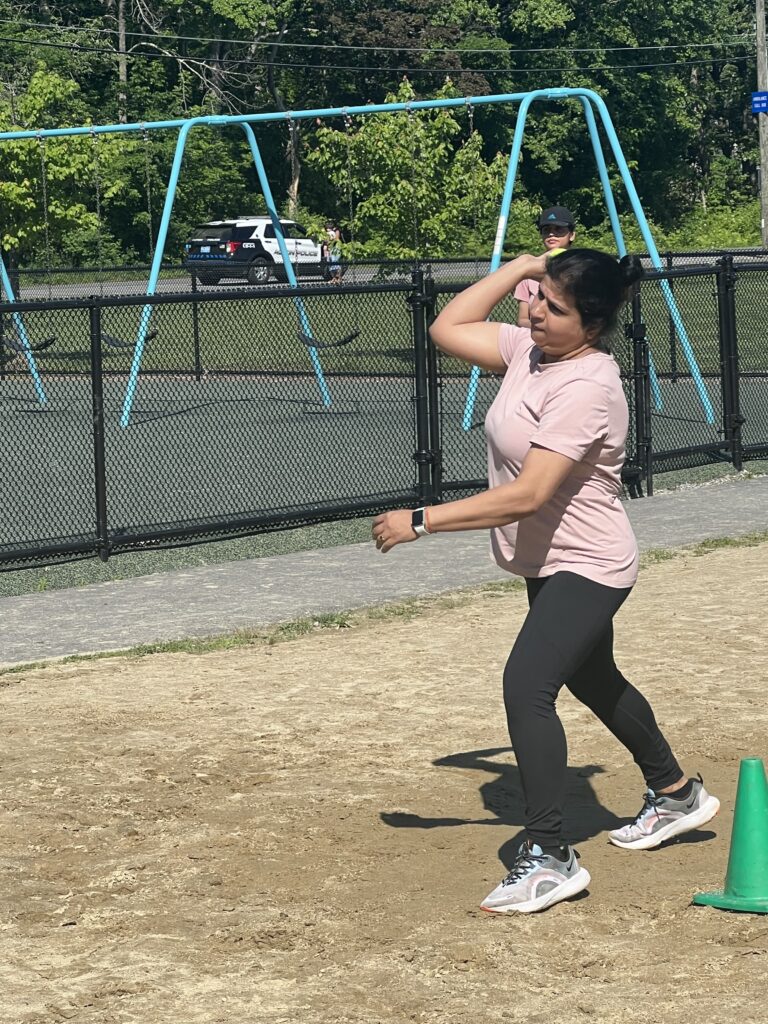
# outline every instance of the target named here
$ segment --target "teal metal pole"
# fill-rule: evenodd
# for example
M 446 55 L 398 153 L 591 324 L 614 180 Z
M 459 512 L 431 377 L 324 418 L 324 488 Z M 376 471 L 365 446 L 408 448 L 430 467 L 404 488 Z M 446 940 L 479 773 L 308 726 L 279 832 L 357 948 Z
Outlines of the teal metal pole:
M 147 296 L 154 295 L 164 254 L 169 224 L 177 187 L 187 137 L 197 119 L 192 119 L 182 123 L 177 141 L 160 223 L 158 229 L 154 254 L 146 292 Z M 152 304 L 147 304 L 142 309 L 127 387 L 123 404 L 120 422 L 121 427 L 125 428 L 129 425 L 133 402 L 137 385 L 145 343 L 152 312 Z
M 618 252 L 620 258 L 627 254 L 626 247 L 620 223 L 600 137 L 592 108 L 586 97 L 581 97 L 581 101 L 584 111 L 602 186 L 607 209 Z M 649 348 L 649 374 L 651 390 L 657 411 L 661 411 L 663 404 L 661 391 L 656 371 L 652 353 Z
M 467 98 L 445 98 L 447 99 L 400 102 L 336 108 L 320 108 L 307 110 L 243 115 L 212 115 L 193 118 L 151 122 L 105 125 L 90 125 L 66 128 L 10 131 L 0 132 L 0 141 L 16 139 L 32 139 L 110 133 L 129 133 L 139 131 L 159 129 L 179 129 L 187 125 L 216 125 L 265 123 L 285 120 L 289 118 L 293 120 L 363 115 L 401 111 L 453 108 L 467 106 Z M 525 99 L 526 93 L 513 93 L 474 97 L 469 100 L 472 105 L 488 105 L 515 102 Z M 560 96 L 579 92 L 584 90 L 544 90 L 542 94 Z
M 522 145 L 523 134 L 529 108 L 537 93 L 530 93 L 522 101 L 518 113 L 504 189 L 489 270 L 489 274 L 494 272 L 500 267 L 516 177 Z M 462 426 L 465 432 L 471 429 L 474 409 L 481 370 L 478 366 L 472 366 L 470 373 L 463 417 Z
M 601 117 L 606 134 L 619 170 L 636 219 L 653 265 L 656 269 L 663 270 L 661 261 L 643 211 L 627 164 L 605 103 L 596 93 L 589 92 L 590 98 Z M 679 339 L 700 399 L 708 424 L 714 424 L 715 420 L 714 410 L 680 314 L 668 281 L 662 280 L 661 285 L 667 306 L 678 333 Z
M 298 282 L 286 247 L 282 228 L 258 144 L 252 127 L 245 122 L 242 126 L 249 144 L 269 214 L 273 224 L 285 271 L 289 284 L 294 288 L 298 287 Z M 318 352 L 315 347 L 308 347 L 309 356 L 313 367 L 324 406 L 329 407 L 331 403 L 331 397 L 325 381 Z M 298 295 L 294 300 L 302 330 L 307 337 L 314 338 L 308 315 L 302 298 Z
M 33 384 L 39 403 L 43 406 L 47 404 L 47 397 L 38 370 L 27 332 L 20 313 L 12 312 L 11 318 L 16 328 Z M 6 300 L 10 303 L 14 303 L 16 299 L 4 261 L 0 253 L 0 282 L 6 295 Z

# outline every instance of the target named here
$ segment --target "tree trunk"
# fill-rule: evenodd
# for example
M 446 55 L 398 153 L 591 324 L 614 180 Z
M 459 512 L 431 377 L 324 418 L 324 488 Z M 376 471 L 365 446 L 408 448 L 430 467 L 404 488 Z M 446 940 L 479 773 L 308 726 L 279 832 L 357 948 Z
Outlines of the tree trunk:
M 298 212 L 298 202 L 301 171 L 301 164 L 299 154 L 299 127 L 295 121 L 289 122 L 287 150 L 291 171 L 290 182 L 288 188 L 288 218 L 296 219 Z
M 288 125 L 288 138 L 286 148 L 286 152 L 290 167 L 290 180 L 288 188 L 288 217 L 294 220 L 298 212 L 300 180 L 302 169 L 300 155 L 300 124 L 291 120 Z M 277 55 L 277 47 L 273 47 L 267 71 L 267 88 L 278 111 L 286 112 L 286 107 L 276 82 L 273 63 Z M 284 21 L 278 32 L 278 43 L 285 34 L 287 27 Z
M 118 53 L 118 118 L 120 123 L 126 123 L 128 119 L 127 113 L 128 97 L 127 93 L 128 71 L 128 64 L 126 52 L 126 35 L 125 0 L 117 0 Z

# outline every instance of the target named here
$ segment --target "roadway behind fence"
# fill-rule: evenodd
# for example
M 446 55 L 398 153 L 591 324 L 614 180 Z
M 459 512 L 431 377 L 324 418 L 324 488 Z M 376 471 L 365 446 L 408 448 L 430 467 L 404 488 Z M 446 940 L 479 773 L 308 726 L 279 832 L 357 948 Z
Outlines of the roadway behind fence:
M 0 568 L 8 569 L 133 550 L 203 542 L 370 514 L 387 508 L 447 500 L 485 486 L 484 416 L 498 387 L 498 377 L 482 374 L 469 429 L 465 429 L 467 369 L 436 352 L 428 341 L 428 325 L 443 303 L 486 269 L 470 260 L 463 263 L 379 266 L 363 280 L 360 266 L 339 286 L 194 288 L 187 276 L 184 288 L 147 298 L 125 277 L 88 297 L 41 295 L 22 278 L 22 303 L 0 305 L 0 401 L 6 429 L 0 460 L 6 495 L 0 531 Z M 768 454 L 768 262 L 722 255 L 697 264 L 688 257 L 662 273 L 649 273 L 638 287 L 621 330 L 613 340 L 632 417 L 624 477 L 629 495 L 652 494 L 654 473 L 723 461 L 736 466 Z M 129 423 L 120 422 L 141 309 L 150 302 L 151 328 Z M 670 282 L 690 343 L 688 352 L 665 302 L 661 282 Z M 299 303 L 308 318 L 316 346 L 311 350 L 298 312 Z M 497 319 L 516 319 L 515 303 L 509 299 L 496 313 Z M 40 387 L 36 390 L 23 338 L 27 338 Z M 319 360 L 325 392 L 312 359 Z

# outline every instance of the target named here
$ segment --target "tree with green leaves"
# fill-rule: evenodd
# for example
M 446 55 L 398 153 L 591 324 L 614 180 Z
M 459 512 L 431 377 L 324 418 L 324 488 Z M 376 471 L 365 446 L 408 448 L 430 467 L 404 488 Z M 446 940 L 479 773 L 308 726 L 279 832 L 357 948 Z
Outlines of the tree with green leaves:
M 352 249 L 359 255 L 400 258 L 423 254 L 442 256 L 476 254 L 488 255 L 493 241 L 508 159 L 498 153 L 487 163 L 483 157 L 481 136 L 468 129 L 466 109 L 440 108 L 382 115 L 366 115 L 339 127 L 325 125 L 317 129 L 317 148 L 306 157 L 309 166 L 327 176 L 336 189 L 341 222 L 357 243 Z M 523 200 L 514 207 L 509 231 L 529 236 L 534 214 L 530 204 Z M 416 98 L 412 85 L 406 80 L 385 101 L 407 104 Z M 440 90 L 435 98 L 448 98 L 457 94 L 450 82 Z

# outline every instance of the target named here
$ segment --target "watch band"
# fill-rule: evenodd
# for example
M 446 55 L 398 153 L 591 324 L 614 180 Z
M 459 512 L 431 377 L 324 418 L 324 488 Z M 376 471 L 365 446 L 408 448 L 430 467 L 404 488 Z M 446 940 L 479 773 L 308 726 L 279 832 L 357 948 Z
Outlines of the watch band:
M 427 535 L 431 532 L 427 529 L 426 520 L 425 508 L 421 507 L 413 510 L 411 520 L 411 526 L 417 536 L 422 536 Z

